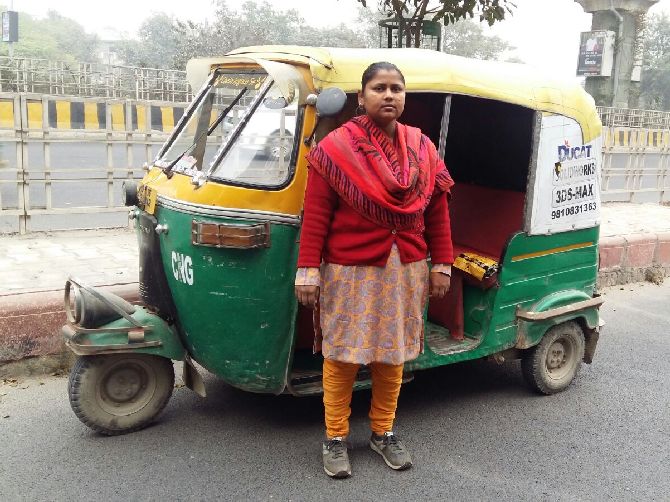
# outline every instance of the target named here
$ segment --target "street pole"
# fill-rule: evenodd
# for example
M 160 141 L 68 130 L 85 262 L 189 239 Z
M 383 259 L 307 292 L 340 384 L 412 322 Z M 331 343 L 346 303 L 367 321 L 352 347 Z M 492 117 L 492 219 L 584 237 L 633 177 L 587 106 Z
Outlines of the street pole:
M 614 60 L 611 76 L 586 76 L 585 88 L 594 98 L 598 106 L 626 108 L 634 108 L 638 106 L 639 90 L 639 72 L 636 67 L 639 63 L 640 54 L 638 54 L 641 41 L 641 20 L 651 6 L 659 0 L 575 0 L 587 12 L 592 14 L 592 31 L 610 31 L 616 34 L 614 49 Z
M 14 50 L 13 47 L 13 42 L 10 41 L 9 44 L 8 52 L 10 60 L 11 62 L 13 59 Z M 14 4 L 13 0 L 10 0 L 10 3 L 9 10 L 12 11 L 14 10 Z

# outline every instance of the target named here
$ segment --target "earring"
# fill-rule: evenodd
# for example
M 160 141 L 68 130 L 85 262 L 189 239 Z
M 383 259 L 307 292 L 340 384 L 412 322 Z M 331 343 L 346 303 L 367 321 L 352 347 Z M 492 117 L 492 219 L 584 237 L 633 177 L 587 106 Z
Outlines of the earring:
M 361 115 L 366 113 L 366 111 L 362 103 L 359 103 L 355 113 L 357 114 L 355 115 Z

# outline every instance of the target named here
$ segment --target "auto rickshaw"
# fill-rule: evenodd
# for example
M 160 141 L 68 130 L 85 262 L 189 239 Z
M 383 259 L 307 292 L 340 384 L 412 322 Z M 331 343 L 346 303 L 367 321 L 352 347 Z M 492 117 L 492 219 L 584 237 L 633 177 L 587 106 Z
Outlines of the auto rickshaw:
M 421 128 L 438 147 L 456 183 L 451 192 L 450 206 L 455 256 L 451 289 L 444 299 L 431 298 L 425 317 L 425 350 L 405 367 L 407 380 L 416 371 L 473 359 L 520 360 L 524 377 L 534 390 L 548 395 L 565 389 L 574 380 L 582 362 L 591 363 L 600 332 L 599 308 L 603 300 L 596 293 L 600 203 L 601 125 L 592 98 L 578 85 L 544 77 L 524 65 L 472 60 L 420 49 L 352 49 L 287 46 L 263 46 L 238 49 L 222 57 L 190 61 L 186 70 L 193 89 L 201 88 L 139 184 L 126 186 L 126 201 L 138 237 L 140 306 L 71 279 L 66 283 L 65 300 L 68 322 L 62 329 L 67 345 L 78 357 L 69 377 L 69 398 L 76 415 L 92 429 L 111 436 L 143 428 L 164 408 L 174 388 L 173 360 L 183 361 L 185 385 L 204 396 L 205 387 L 196 364 L 236 387 L 251 392 L 304 396 L 321 393 L 321 355 L 313 350 L 313 313 L 297 304 L 293 287 L 307 169 L 306 154 L 320 139 L 354 114 L 362 71 L 373 61 L 391 61 L 403 71 L 407 84 L 406 109 L 400 121 Z M 370 386 L 368 372 L 360 370 L 355 388 Z

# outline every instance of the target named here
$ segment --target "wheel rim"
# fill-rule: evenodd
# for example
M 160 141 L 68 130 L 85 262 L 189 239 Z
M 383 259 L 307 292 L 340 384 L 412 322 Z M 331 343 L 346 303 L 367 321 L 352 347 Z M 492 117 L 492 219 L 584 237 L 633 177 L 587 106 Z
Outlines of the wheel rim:
M 144 361 L 127 359 L 119 361 L 110 366 L 97 387 L 96 396 L 99 406 L 109 414 L 119 416 L 126 416 L 137 412 L 146 406 L 151 400 L 156 390 L 157 384 L 157 376 L 153 368 Z
M 576 347 L 574 342 L 571 338 L 564 336 L 559 336 L 549 347 L 547 351 L 545 363 L 547 373 L 552 380 L 562 380 L 571 376 L 575 366 L 575 359 Z

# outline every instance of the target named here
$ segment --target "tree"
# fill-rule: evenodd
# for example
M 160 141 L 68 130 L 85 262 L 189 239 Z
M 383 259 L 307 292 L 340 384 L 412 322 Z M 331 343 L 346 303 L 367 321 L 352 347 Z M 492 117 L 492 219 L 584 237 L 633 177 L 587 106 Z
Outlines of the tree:
M 650 16 L 645 30 L 644 61 L 641 79 L 641 93 L 640 98 L 644 107 L 653 109 L 670 110 L 670 18 L 665 14 Z
M 517 6 L 510 0 L 378 0 L 379 10 L 387 16 L 421 21 L 428 17 L 433 21 L 443 21 L 446 26 L 462 19 L 471 18 L 478 14 L 480 21 L 485 21 L 491 26 L 497 21 L 504 19 L 505 15 L 512 13 L 512 8 Z M 367 6 L 368 0 L 358 0 L 363 6 Z
M 472 58 L 488 60 L 500 60 L 504 53 L 515 48 L 498 36 L 488 36 L 484 35 L 484 31 L 480 24 L 471 20 L 462 20 L 447 26 L 443 31 L 442 50 L 447 53 Z
M 170 69 L 175 67 L 175 58 L 180 42 L 173 18 L 164 13 L 156 13 L 145 19 L 139 27 L 137 40 L 123 40 L 118 44 L 117 49 L 120 57 L 126 62 L 135 66 L 154 68 L 161 68 Z
M 98 36 L 86 33 L 84 27 L 75 20 L 63 16 L 56 11 L 50 10 L 47 14 L 46 18 L 38 22 L 40 31 L 55 40 L 58 51 L 70 55 L 76 61 L 94 61 L 96 57 L 96 51 L 98 43 Z
M 63 16 L 54 11 L 49 11 L 44 19 L 37 19 L 23 12 L 19 12 L 19 23 L 20 27 L 19 42 L 15 43 L 13 48 L 15 57 L 24 58 L 30 58 L 47 59 L 72 62 L 85 61 L 94 61 L 96 57 L 96 51 L 98 44 L 97 36 L 85 33 L 84 27 L 72 19 Z M 7 44 L 1 44 L 0 53 L 5 56 L 8 52 Z
M 365 28 L 355 30 L 343 25 L 331 28 L 317 29 L 309 26 L 296 10 L 279 10 L 266 1 L 261 2 L 247 1 L 237 10 L 231 8 L 226 0 L 217 0 L 215 13 L 211 19 L 200 23 L 189 21 L 171 20 L 171 25 L 156 31 L 141 29 L 141 36 L 145 44 L 169 47 L 172 53 L 161 56 L 164 66 L 169 61 L 174 69 L 184 69 L 187 61 L 192 58 L 221 55 L 235 48 L 252 45 L 283 44 L 352 47 L 364 47 L 370 44 Z M 140 52 L 134 53 L 128 52 L 128 64 L 139 64 L 136 57 Z M 160 42 L 166 38 L 177 41 L 176 45 Z
M 218 56 L 241 46 L 272 44 L 287 44 L 344 47 L 379 47 L 379 30 L 378 21 L 384 17 L 383 13 L 359 6 L 358 21 L 355 26 L 342 25 L 326 28 L 315 28 L 308 25 L 296 10 L 281 10 L 266 1 L 258 2 L 247 0 L 238 8 L 232 8 L 226 0 L 217 0 L 214 14 L 204 22 L 183 21 L 172 18 L 164 14 L 154 14 L 143 22 L 139 31 L 139 41 L 126 40 L 120 53 L 129 65 L 133 65 L 174 69 L 184 69 L 188 60 L 195 57 Z M 509 49 L 509 45 L 498 37 L 485 37 L 479 23 L 467 20 L 448 25 L 445 37 L 445 52 L 483 59 L 496 59 Z

